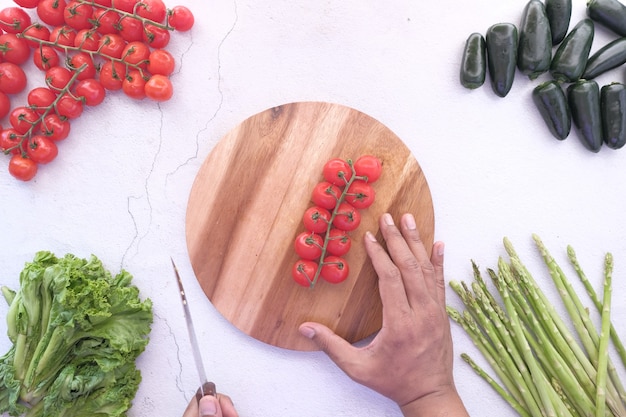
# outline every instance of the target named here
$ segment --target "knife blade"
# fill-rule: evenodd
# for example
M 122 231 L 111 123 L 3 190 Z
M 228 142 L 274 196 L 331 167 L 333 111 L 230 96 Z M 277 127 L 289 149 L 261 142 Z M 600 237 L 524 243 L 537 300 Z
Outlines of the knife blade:
M 200 381 L 199 395 L 198 399 L 206 395 L 216 396 L 216 387 L 214 383 L 207 380 L 206 374 L 196 335 L 182 280 L 173 259 L 171 257 L 171 262 L 173 267 L 180 293 L 184 313 L 192 352 Z

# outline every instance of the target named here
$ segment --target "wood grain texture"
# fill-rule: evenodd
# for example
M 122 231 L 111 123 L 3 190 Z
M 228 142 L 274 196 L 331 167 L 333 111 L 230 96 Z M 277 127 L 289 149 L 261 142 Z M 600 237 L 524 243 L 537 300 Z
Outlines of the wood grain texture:
M 195 275 L 208 298 L 227 320 L 246 334 L 271 345 L 294 350 L 316 350 L 315 346 L 297 331 L 302 322 L 311 320 L 323 323 L 352 343 L 379 331 L 382 321 L 382 308 L 377 286 L 377 276 L 364 250 L 362 239 L 368 229 L 379 237 L 378 220 L 382 213 L 389 212 L 397 219 L 406 211 L 415 214 L 421 235 L 430 253 L 434 235 L 434 216 L 431 196 L 426 179 L 416 159 L 400 139 L 383 124 L 363 113 L 341 105 L 318 102 L 300 102 L 274 107 L 248 118 L 222 138 L 203 163 L 192 186 L 186 214 L 186 234 L 188 250 Z M 374 185 L 377 198 L 372 206 L 362 211 L 362 225 L 351 233 L 353 246 L 345 258 L 350 266 L 350 276 L 341 284 L 329 284 L 320 280 L 314 289 L 301 287 L 291 280 L 290 271 L 297 258 L 292 246 L 296 235 L 304 230 L 301 219 L 304 212 L 311 205 L 310 196 L 315 184 L 322 180 L 322 167 L 327 160 L 336 157 L 354 160 L 365 154 L 374 154 L 383 162 L 383 175 Z

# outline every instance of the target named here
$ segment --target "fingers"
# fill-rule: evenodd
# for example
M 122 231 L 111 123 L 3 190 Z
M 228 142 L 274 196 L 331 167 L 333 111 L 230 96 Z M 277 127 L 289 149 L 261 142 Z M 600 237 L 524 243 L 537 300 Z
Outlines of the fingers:
M 299 330 L 302 335 L 310 339 L 336 363 L 340 369 L 349 374 L 350 362 L 349 358 L 353 357 L 354 347 L 327 327 L 321 324 L 313 322 L 306 322 L 300 325 Z
M 435 242 L 432 249 L 431 262 L 434 268 L 435 276 L 435 283 L 437 298 L 440 305 L 445 306 L 445 289 L 444 266 L 444 242 Z
M 199 417 L 223 417 L 219 399 L 211 395 L 205 395 L 200 399 L 198 403 Z
M 381 232 L 386 242 L 389 254 L 387 255 L 381 246 L 366 243 L 366 247 L 380 279 L 379 284 L 383 305 L 388 304 L 396 305 L 405 298 L 411 307 L 418 307 L 427 301 L 427 298 L 436 298 L 440 303 L 443 299 L 443 243 L 437 243 L 433 248 L 433 252 L 430 257 L 419 234 L 414 217 L 410 214 L 403 215 L 400 222 L 400 230 L 395 224 L 390 214 L 385 214 L 381 217 L 380 226 Z
M 195 396 L 192 398 L 185 411 L 182 417 L 239 417 L 229 396 L 221 394 L 217 394 L 217 397 L 212 395 L 205 395 L 198 400 Z

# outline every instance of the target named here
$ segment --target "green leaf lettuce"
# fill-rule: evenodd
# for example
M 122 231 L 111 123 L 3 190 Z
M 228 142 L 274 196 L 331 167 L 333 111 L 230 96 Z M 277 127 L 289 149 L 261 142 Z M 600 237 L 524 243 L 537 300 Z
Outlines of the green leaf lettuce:
M 15 416 L 125 416 L 141 380 L 141 376 L 135 365 L 135 360 L 146 347 L 153 317 L 151 300 L 140 301 L 138 288 L 131 284 L 132 276 L 125 270 L 114 276 L 104 268 L 100 260 L 93 255 L 88 259 L 82 259 L 70 254 L 60 258 L 46 251 L 36 253 L 34 260 L 26 265 L 20 276 L 20 287 L 18 291 L 2 288 L 2 293 L 9 305 L 7 318 L 8 336 L 13 345 L 7 353 L 0 358 L 0 412 Z

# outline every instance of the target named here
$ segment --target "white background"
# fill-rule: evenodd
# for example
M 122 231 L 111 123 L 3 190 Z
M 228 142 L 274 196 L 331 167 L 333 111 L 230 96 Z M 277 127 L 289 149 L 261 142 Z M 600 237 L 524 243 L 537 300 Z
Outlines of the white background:
M 533 83 L 519 73 L 507 98 L 496 97 L 488 84 L 472 92 L 459 84 L 459 65 L 464 42 L 472 31 L 484 32 L 491 24 L 508 21 L 518 24 L 525 1 L 499 0 L 378 1 L 368 0 L 181 0 L 196 14 L 196 25 L 190 32 L 173 34 L 169 49 L 176 57 L 175 95 L 169 103 L 136 102 L 114 92 L 98 108 L 89 108 L 72 126 L 72 134 L 60 147 L 59 157 L 27 184 L 14 180 L 7 172 L 8 157 L 0 156 L 0 283 L 17 289 L 19 272 L 38 250 L 50 250 L 61 256 L 69 251 L 83 258 L 95 253 L 113 273 L 123 268 L 131 272 L 144 297 L 153 299 L 155 318 L 150 345 L 138 361 L 144 377 L 131 412 L 131 416 L 180 416 L 198 384 L 169 258 L 174 257 L 186 282 L 208 373 L 221 391 L 230 394 L 242 416 L 400 416 L 394 403 L 351 381 L 321 353 L 294 352 L 268 346 L 245 335 L 226 322 L 207 300 L 193 277 L 186 250 L 184 223 L 188 195 L 198 168 L 219 139 L 245 118 L 273 106 L 295 101 L 317 100 L 339 103 L 367 113 L 392 129 L 413 151 L 429 182 L 435 207 L 436 239 L 446 241 L 446 279 L 471 280 L 471 258 L 483 268 L 495 267 L 498 257 L 505 255 L 501 238 L 508 236 L 548 294 L 555 295 L 530 236 L 537 232 L 568 274 L 565 247 L 572 244 L 595 287 L 601 289 L 603 255 L 608 251 L 615 255 L 614 321 L 619 333 L 626 334 L 624 301 L 626 262 L 625 196 L 626 152 L 603 148 L 597 155 L 585 150 L 574 132 L 562 143 L 551 136 L 530 100 Z M 463 351 L 480 360 L 467 336 L 453 325 L 457 362 L 454 367 L 458 388 L 472 416 L 512 416 L 516 414 L 457 357 Z M 573 25 L 585 16 L 585 0 L 574 0 Z M 597 27 L 594 51 L 614 36 Z M 623 68 L 599 78 L 602 83 L 624 80 Z M 43 76 L 31 70 L 28 88 L 43 84 Z M 0 338 L 0 352 L 9 349 L 9 339 Z M 449 304 L 459 305 L 455 295 L 450 291 Z M 5 315 L 8 307 L 0 302 L 0 317 Z M 6 334 L 6 323 L 0 321 L 0 335 Z M 0 0 L 0 7 L 13 5 L 12 1 Z M 14 103 L 26 103 L 21 95 Z

